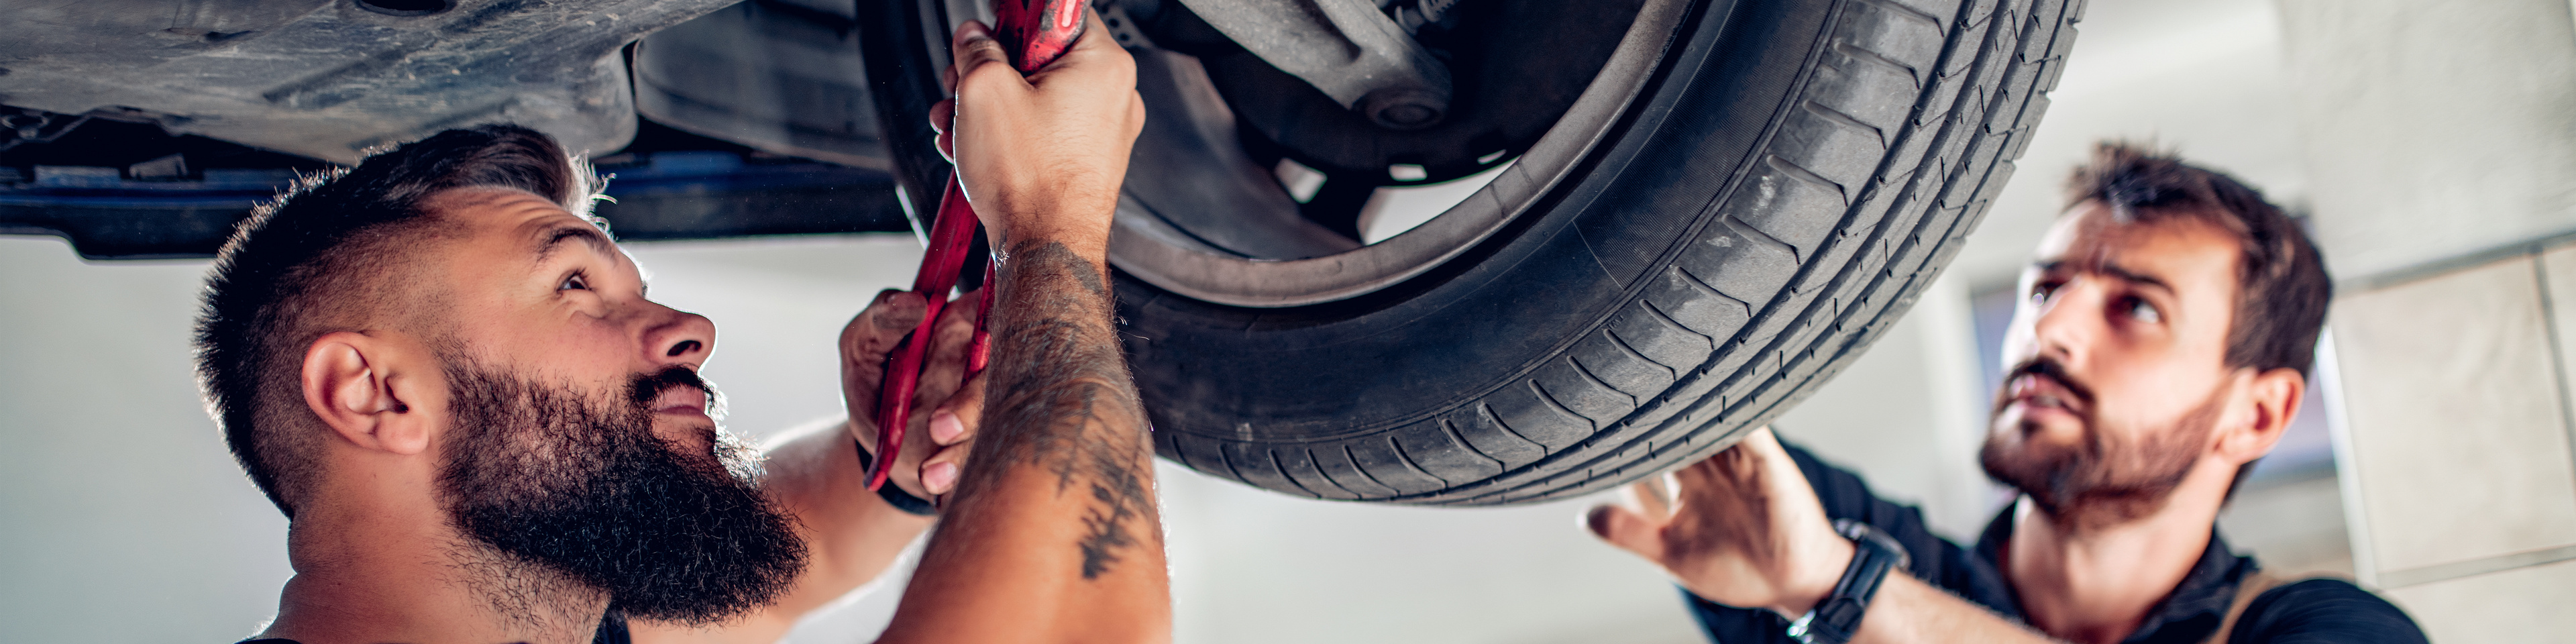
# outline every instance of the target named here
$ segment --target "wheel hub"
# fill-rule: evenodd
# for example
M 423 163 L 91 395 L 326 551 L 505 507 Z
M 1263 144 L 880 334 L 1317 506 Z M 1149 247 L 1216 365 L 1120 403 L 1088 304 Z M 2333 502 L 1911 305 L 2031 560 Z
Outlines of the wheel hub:
M 1249 307 L 1303 306 L 1357 297 L 1421 274 L 1491 235 L 1565 174 L 1642 86 L 1673 27 L 1670 11 L 1639 11 L 1646 2 L 1566 3 L 1537 0 L 1487 0 L 1452 13 L 1455 28 L 1422 28 L 1420 37 L 1448 55 L 1458 88 L 1449 103 L 1435 107 L 1397 95 L 1362 103 L 1363 115 L 1244 49 L 1173 1 L 1124 11 L 1156 45 L 1137 49 L 1140 92 L 1153 115 L 1135 149 L 1112 243 L 1112 262 L 1127 273 L 1176 293 L 1210 302 Z M 1489 182 L 1405 233 L 1364 245 L 1358 237 L 1360 219 L 1389 189 L 1439 184 L 1478 174 Z M 1303 200 L 1289 194 L 1275 172 L 1284 159 L 1321 173 L 1325 180 Z M 1414 129 L 1389 128 L 1378 121 L 1426 124 Z

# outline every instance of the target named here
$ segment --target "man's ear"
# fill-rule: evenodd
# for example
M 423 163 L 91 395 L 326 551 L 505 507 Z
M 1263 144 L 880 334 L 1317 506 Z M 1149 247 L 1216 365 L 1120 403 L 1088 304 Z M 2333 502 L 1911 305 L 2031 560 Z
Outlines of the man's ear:
M 430 437 L 429 414 L 414 405 L 422 392 L 415 391 L 405 353 L 393 343 L 358 332 L 334 332 L 320 337 L 309 346 L 302 363 L 301 382 L 303 395 L 309 409 L 340 438 L 361 448 L 407 455 L 424 452 Z
M 2280 439 L 2301 408 L 2306 386 L 2304 375 L 2294 368 L 2275 368 L 2251 373 L 2245 389 L 2246 422 L 2227 431 L 2220 439 L 2217 448 L 2221 454 L 2238 463 L 2248 462 L 2267 454 Z

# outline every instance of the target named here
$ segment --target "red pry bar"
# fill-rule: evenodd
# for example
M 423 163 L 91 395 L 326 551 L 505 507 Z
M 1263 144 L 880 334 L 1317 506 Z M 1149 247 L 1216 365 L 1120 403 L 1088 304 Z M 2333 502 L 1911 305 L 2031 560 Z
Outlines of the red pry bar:
M 868 488 L 873 491 L 884 484 L 901 448 L 909 423 L 912 402 L 939 317 L 962 269 L 979 221 L 953 172 L 933 220 L 923 261 L 912 288 L 928 302 L 925 314 L 908 341 L 896 350 L 883 381 L 877 418 L 877 459 L 871 468 Z M 1062 56 L 1082 34 L 1084 24 L 1081 0 L 996 0 L 996 36 L 1013 56 L 1012 65 L 1023 74 L 1032 73 Z M 968 378 L 983 370 L 989 359 L 989 333 L 985 325 L 995 296 L 995 264 L 986 262 L 983 285 L 978 298 L 978 313 L 966 371 Z

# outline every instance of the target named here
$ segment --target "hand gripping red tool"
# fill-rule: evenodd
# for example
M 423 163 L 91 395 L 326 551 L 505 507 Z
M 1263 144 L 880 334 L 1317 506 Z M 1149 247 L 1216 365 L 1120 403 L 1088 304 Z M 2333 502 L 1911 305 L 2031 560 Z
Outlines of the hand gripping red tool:
M 912 289 L 927 300 L 926 313 L 906 343 L 897 349 L 883 378 L 877 418 L 877 452 L 868 483 L 870 491 L 881 489 L 900 451 L 908 426 L 912 401 L 938 319 L 964 265 L 979 219 L 964 195 L 954 172 L 943 193 L 929 234 L 927 248 Z M 997 0 L 995 33 L 1021 74 L 1030 74 L 1059 58 L 1081 36 L 1084 26 L 1081 0 Z M 971 378 L 988 363 L 990 339 L 986 324 L 994 298 L 995 266 L 988 260 L 977 304 L 978 314 L 965 374 Z

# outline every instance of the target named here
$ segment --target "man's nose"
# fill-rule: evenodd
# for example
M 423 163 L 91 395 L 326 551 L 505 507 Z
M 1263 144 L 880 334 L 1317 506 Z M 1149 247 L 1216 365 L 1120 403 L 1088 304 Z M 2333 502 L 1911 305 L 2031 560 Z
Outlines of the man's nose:
M 2101 316 L 2103 294 L 2096 281 L 2079 277 L 2064 284 L 2050 297 L 2034 304 L 2037 308 L 2033 331 L 2035 357 L 2042 356 L 2053 358 L 2068 366 L 2080 365 L 2104 329 L 2104 321 Z
M 658 304 L 649 304 L 652 310 L 651 318 L 643 332 L 642 345 L 647 362 L 662 366 L 685 364 L 694 369 L 703 366 L 712 353 L 715 328 L 710 320 L 700 315 L 674 309 Z

